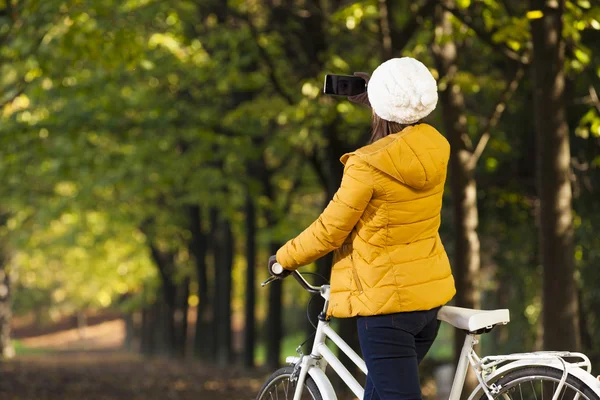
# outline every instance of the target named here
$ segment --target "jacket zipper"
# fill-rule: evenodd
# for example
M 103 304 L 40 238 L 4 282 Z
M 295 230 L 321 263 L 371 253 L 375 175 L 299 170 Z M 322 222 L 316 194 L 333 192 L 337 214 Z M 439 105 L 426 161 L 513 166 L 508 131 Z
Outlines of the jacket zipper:
M 356 269 L 354 265 L 354 261 L 352 257 L 351 259 L 352 263 L 352 270 L 353 276 L 360 294 L 364 293 L 363 292 L 363 288 L 361 283 Z

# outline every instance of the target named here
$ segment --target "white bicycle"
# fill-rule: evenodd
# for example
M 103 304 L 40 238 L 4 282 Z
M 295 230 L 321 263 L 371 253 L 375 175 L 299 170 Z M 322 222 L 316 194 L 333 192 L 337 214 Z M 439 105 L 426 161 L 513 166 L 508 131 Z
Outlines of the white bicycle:
M 460 400 L 469 364 L 480 383 L 467 399 L 488 400 L 500 399 L 507 400 L 544 400 L 544 394 L 552 400 L 600 400 L 600 377 L 596 378 L 591 374 L 591 362 L 585 354 L 574 352 L 538 352 L 479 357 L 473 349 L 479 335 L 490 332 L 496 325 L 506 325 L 509 321 L 509 311 L 505 309 L 487 311 L 445 306 L 439 310 L 438 318 L 467 333 L 448 400 Z M 326 302 L 320 315 L 311 352 L 307 356 L 299 352 L 300 357 L 287 357 L 286 361 L 289 365 L 274 372 L 263 385 L 258 394 L 257 400 L 293 399 L 338 400 L 335 391 L 325 373 L 327 366 L 331 366 L 333 370 L 359 399 L 363 399 L 364 389 L 339 360 L 326 344 L 327 337 L 366 375 L 367 371 L 365 363 L 333 329 L 325 317 L 330 291 L 330 285 L 314 286 L 306 281 L 301 274 L 296 271 L 291 274 L 306 291 L 322 295 Z M 261 285 L 265 286 L 277 278 L 271 277 Z M 276 264 L 273 268 L 282 268 Z

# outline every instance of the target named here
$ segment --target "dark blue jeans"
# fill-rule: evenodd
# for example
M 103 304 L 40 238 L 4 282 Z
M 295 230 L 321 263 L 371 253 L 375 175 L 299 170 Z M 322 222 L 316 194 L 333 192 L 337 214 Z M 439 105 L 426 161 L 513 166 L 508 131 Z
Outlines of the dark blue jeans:
M 392 314 L 362 317 L 357 319 L 359 337 L 362 354 L 368 370 L 367 380 L 365 388 L 364 400 L 422 400 L 418 370 L 418 366 L 430 348 L 437 335 L 439 328 L 439 322 L 437 318 L 439 307 L 426 311 L 405 312 Z

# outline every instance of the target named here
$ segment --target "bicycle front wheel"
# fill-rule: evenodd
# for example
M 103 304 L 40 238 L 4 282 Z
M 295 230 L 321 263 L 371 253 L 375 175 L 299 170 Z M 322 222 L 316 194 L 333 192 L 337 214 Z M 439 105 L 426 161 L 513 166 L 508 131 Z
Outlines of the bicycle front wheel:
M 541 366 L 535 366 L 509 372 L 494 382 L 500 389 L 499 393 L 491 395 L 494 399 L 507 400 L 552 400 L 555 394 L 562 377 L 563 372 L 553 368 Z M 567 379 L 558 396 L 558 400 L 600 400 L 600 398 L 589 386 L 573 375 L 568 375 Z M 480 400 L 487 400 L 487 396 L 482 391 Z
M 256 400 L 292 400 L 293 398 L 296 387 L 296 383 L 291 383 L 289 379 L 293 371 L 293 366 L 289 366 L 278 369 L 270 376 L 263 385 L 258 394 Z M 317 386 L 312 378 L 307 374 L 304 384 L 304 388 L 302 392 L 301 400 L 323 400 L 322 396 L 319 391 Z

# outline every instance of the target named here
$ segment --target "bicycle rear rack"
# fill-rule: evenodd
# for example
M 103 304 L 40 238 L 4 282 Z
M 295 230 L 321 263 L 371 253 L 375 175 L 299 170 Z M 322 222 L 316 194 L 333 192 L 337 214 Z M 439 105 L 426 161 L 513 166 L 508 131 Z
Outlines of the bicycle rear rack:
M 571 368 L 580 368 L 585 367 L 588 373 L 591 373 L 591 363 L 589 359 L 585 354 L 577 352 L 553 351 L 539 351 L 541 352 L 518 353 L 496 356 L 487 356 L 480 359 L 475 352 L 471 352 L 468 356 L 470 364 L 476 373 L 477 378 L 488 399 L 493 400 L 492 394 L 498 394 L 501 388 L 494 384 L 488 385 L 484 378 L 501 366 L 507 365 L 511 362 L 529 360 L 557 360 L 562 364 L 563 374 L 554 394 L 552 400 L 557 400 L 560 393 L 565 383 Z M 571 362 L 565 360 L 565 358 L 580 360 Z M 573 400 L 579 400 L 579 393 L 577 393 Z
M 542 351 L 538 352 L 516 353 L 507 355 L 493 356 L 487 356 L 480 360 L 475 353 L 476 362 L 473 366 L 485 372 L 507 362 L 520 360 L 533 359 L 542 360 L 561 359 L 564 363 L 568 364 L 572 367 L 586 367 L 587 372 L 591 373 L 591 363 L 589 359 L 585 354 L 577 352 L 557 351 Z M 566 358 L 573 358 L 581 360 L 577 362 L 563 360 Z

